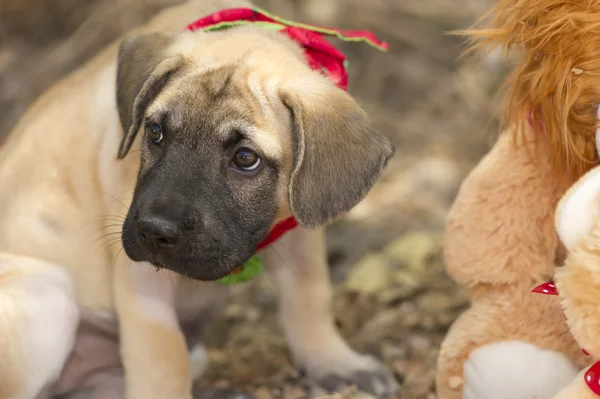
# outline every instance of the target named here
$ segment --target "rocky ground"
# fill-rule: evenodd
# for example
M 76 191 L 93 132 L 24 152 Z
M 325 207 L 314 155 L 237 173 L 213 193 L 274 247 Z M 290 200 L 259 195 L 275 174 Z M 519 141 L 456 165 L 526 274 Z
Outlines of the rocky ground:
M 371 29 L 392 45 L 387 55 L 362 44 L 338 44 L 350 59 L 350 90 L 365 107 L 378 127 L 393 140 L 398 152 L 380 183 L 354 211 L 328 229 L 328 249 L 332 277 L 336 285 L 334 312 L 341 331 L 355 347 L 383 358 L 403 383 L 402 398 L 433 399 L 435 364 L 438 347 L 449 325 L 468 303 L 463 291 L 445 275 L 440 250 L 445 216 L 462 179 L 492 144 L 497 131 L 494 97 L 505 68 L 495 59 L 458 59 L 463 47 L 460 39 L 443 32 L 469 26 L 492 4 L 491 0 L 261 0 L 256 3 L 287 18 L 342 28 Z M 181 0 L 0 0 L 0 141 L 39 93 L 130 27 L 147 19 L 161 8 Z M 311 389 L 290 364 L 285 342 L 276 323 L 276 290 L 268 275 L 240 289 L 233 302 L 206 334 L 212 363 L 204 382 L 214 386 L 233 385 L 254 392 L 258 399 L 306 397 Z M 350 390 L 345 397 L 361 395 Z

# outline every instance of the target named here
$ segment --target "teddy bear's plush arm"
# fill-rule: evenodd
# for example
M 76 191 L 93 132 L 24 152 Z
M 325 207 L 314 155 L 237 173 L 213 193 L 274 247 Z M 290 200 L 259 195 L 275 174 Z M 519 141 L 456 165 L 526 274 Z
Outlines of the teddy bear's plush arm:
M 558 206 L 556 218 L 556 227 L 562 241 L 570 253 L 565 262 L 565 267 L 558 269 L 555 280 L 570 330 L 577 341 L 586 351 L 596 358 L 600 358 L 600 217 L 600 167 L 596 167 L 581 178 L 565 195 Z
M 523 144 L 513 145 L 511 131 L 502 134 L 493 148 L 472 171 L 464 181 L 449 214 L 445 236 L 445 260 L 450 276 L 471 289 L 479 285 L 498 285 L 522 282 L 526 284 L 552 277 L 558 242 L 554 227 L 554 210 L 561 193 L 562 179 L 554 173 L 550 160 L 540 145 L 534 147 L 526 137 Z
M 586 385 L 585 378 L 588 368 L 586 368 L 579 373 L 573 380 L 570 384 L 563 388 L 562 390 L 552 397 L 552 399 L 598 399 L 598 396 Z

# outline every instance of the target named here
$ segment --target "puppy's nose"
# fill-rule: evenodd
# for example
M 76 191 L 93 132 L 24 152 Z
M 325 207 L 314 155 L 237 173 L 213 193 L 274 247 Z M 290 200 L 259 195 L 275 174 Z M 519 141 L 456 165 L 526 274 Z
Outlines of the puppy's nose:
M 138 238 L 143 246 L 154 252 L 163 252 L 174 247 L 178 241 L 179 235 L 179 229 L 177 224 L 168 220 L 156 217 L 140 219 L 136 225 Z

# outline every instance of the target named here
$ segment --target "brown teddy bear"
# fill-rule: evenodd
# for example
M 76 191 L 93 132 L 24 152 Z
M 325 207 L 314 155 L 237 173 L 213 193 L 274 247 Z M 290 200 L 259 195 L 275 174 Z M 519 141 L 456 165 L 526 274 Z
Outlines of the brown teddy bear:
M 473 38 L 476 48 L 514 47 L 522 52 L 521 60 L 507 82 L 505 128 L 495 145 L 464 181 L 448 217 L 445 240 L 445 259 L 448 273 L 468 290 L 472 306 L 454 322 L 441 348 L 438 362 L 437 389 L 439 399 L 513 399 L 561 397 L 583 399 L 595 396 L 584 380 L 594 378 L 595 369 L 580 371 L 600 356 L 600 340 L 593 341 L 600 331 L 600 318 L 587 320 L 600 310 L 600 275 L 595 279 L 590 270 L 594 255 L 600 259 L 600 240 L 593 242 L 586 240 L 595 234 L 600 238 L 600 227 L 588 226 L 584 250 L 566 240 L 563 246 L 555 229 L 555 209 L 566 191 L 584 174 L 599 164 L 595 135 L 600 94 L 600 0 L 500 0 L 487 16 L 484 28 L 465 32 Z M 552 280 L 565 263 L 567 249 L 573 249 L 564 272 L 556 275 L 560 296 L 539 295 L 531 292 L 539 284 Z M 589 210 L 579 218 L 592 220 L 594 214 Z M 583 353 L 574 336 L 590 354 Z

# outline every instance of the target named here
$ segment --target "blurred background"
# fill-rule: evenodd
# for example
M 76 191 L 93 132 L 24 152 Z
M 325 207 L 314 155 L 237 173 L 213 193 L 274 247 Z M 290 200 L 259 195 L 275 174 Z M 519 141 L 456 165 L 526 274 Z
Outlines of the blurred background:
M 392 139 L 398 152 L 385 174 L 367 198 L 348 215 L 328 228 L 328 251 L 332 277 L 336 286 L 334 315 L 343 334 L 356 348 L 383 358 L 403 384 L 403 399 L 435 399 L 433 383 L 438 346 L 451 323 L 467 304 L 466 295 L 445 275 L 440 250 L 445 217 L 462 179 L 491 146 L 498 132 L 495 98 L 507 66 L 494 57 L 458 59 L 464 48 L 462 39 L 444 33 L 472 25 L 492 4 L 493 0 L 256 0 L 255 4 L 288 19 L 346 29 L 369 29 L 391 44 L 390 53 L 381 53 L 366 45 L 334 42 L 350 59 L 350 90 L 371 116 L 377 127 Z M 182 0 L 0 0 L 0 144 L 37 95 L 132 27 L 146 21 L 161 9 Z M 206 332 L 211 364 L 204 383 L 216 386 L 235 386 L 253 391 L 259 399 L 281 398 L 296 399 L 306 397 L 310 386 L 292 367 L 276 318 L 276 289 L 266 273 L 256 282 L 239 288 L 234 301 Z

